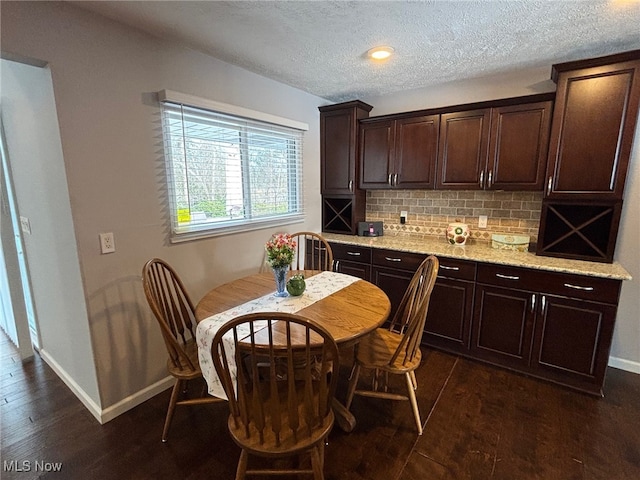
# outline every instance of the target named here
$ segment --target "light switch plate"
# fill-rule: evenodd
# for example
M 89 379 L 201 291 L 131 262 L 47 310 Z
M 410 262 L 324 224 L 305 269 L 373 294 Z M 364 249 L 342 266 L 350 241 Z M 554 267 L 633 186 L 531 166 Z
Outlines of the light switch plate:
M 31 230 L 29 218 L 22 216 L 20 216 L 20 223 L 22 232 L 31 235 Z

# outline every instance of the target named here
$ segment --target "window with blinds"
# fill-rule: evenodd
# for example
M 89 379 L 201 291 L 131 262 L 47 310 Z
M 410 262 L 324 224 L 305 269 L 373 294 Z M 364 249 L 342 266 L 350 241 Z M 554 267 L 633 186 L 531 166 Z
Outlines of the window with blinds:
M 163 131 L 172 227 L 172 242 L 199 237 L 303 221 L 302 182 L 302 145 L 304 124 L 290 121 L 295 127 L 221 111 L 237 110 L 246 115 L 262 116 L 271 121 L 278 118 L 256 112 L 251 112 L 226 105 L 189 98 L 187 104 L 184 100 L 185 95 L 161 92 Z M 204 108 L 195 104 L 202 103 Z

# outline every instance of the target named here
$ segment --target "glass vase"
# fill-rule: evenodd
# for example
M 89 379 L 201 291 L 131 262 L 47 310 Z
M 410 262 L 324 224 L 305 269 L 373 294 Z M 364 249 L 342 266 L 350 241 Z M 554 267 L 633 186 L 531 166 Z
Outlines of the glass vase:
M 287 271 L 289 270 L 289 266 L 282 266 L 278 267 L 271 267 L 273 268 L 276 284 L 276 291 L 274 296 L 279 297 L 285 297 L 289 295 L 286 289 L 286 283 Z

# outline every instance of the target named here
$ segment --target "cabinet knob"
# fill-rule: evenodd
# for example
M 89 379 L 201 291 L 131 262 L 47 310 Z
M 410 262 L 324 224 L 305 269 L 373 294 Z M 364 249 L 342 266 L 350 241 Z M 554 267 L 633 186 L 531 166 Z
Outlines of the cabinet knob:
M 547 190 L 547 195 L 550 195 L 552 186 L 552 182 L 553 178 L 551 175 L 548 179 Z
M 361 254 L 360 252 L 356 252 L 346 251 L 347 255 L 354 256 L 360 256 Z
M 388 182 L 389 186 L 393 186 L 392 183 L 393 174 L 389 173 L 388 176 Z
M 403 260 L 400 258 L 395 258 L 385 257 L 385 260 L 392 262 L 400 262 Z
M 398 184 L 398 173 L 395 173 L 394 176 L 394 186 L 397 186 Z
M 488 174 L 487 183 L 487 188 L 491 188 L 492 180 L 492 170 L 489 170 Z
M 484 169 L 480 174 L 479 185 L 481 189 L 484 188 Z
M 353 192 L 353 180 L 350 180 L 349 183 L 349 191 L 352 192 Z

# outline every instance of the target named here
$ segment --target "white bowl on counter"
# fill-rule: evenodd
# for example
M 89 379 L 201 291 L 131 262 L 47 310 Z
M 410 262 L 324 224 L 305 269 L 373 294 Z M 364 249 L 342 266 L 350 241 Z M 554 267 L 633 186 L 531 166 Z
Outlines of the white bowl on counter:
M 526 235 L 520 235 L 505 233 L 497 233 L 491 235 L 491 244 L 493 249 L 510 250 L 524 252 L 528 251 L 530 240 L 530 236 Z

